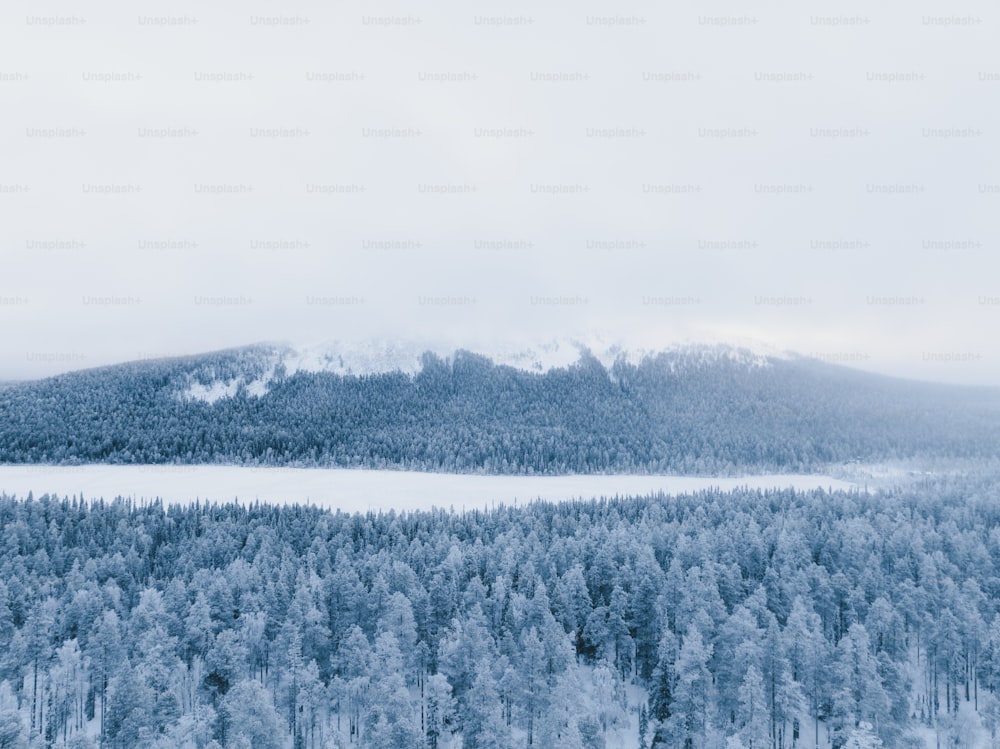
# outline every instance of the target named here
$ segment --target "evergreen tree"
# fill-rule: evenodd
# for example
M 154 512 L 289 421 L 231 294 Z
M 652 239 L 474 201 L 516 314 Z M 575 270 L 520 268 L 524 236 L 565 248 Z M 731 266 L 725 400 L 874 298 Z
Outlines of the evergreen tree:
M 675 665 L 678 659 L 679 643 L 676 636 L 667 628 L 661 638 L 658 648 L 658 662 L 653 674 L 650 692 L 650 714 L 656 720 L 662 722 L 670 718 L 676 683 L 676 672 Z
M 819 747 L 819 719 L 822 707 L 829 695 L 830 647 L 822 632 L 822 623 L 818 614 L 800 597 L 795 597 L 785 630 L 785 644 L 792 679 L 802 685 L 804 698 L 808 708 L 808 713 L 814 724 L 814 747 Z
M 266 690 L 255 680 L 243 680 L 234 685 L 221 701 L 219 710 L 220 734 L 225 747 L 232 748 L 248 746 L 254 749 L 283 749 L 284 744 L 281 723 L 270 696 Z
M 464 697 L 460 717 L 463 739 L 463 746 L 469 749 L 512 749 L 513 745 L 510 734 L 502 715 L 496 682 L 491 672 L 488 659 L 483 658 L 478 664 L 472 685 Z
M 676 684 L 671 705 L 671 714 L 666 724 L 668 740 L 666 745 L 680 749 L 692 749 L 705 745 L 710 728 L 710 710 L 713 702 L 711 673 L 707 667 L 713 648 L 705 644 L 697 627 L 692 626 L 683 639 L 676 665 Z
M 386 631 L 379 635 L 376 641 L 373 662 L 373 678 L 371 684 L 371 697 L 365 722 L 368 728 L 368 743 L 375 749 L 391 749 L 404 746 L 416 746 L 421 742 L 419 725 L 414 717 L 414 709 L 404 678 L 404 660 L 394 633 Z
M 521 679 L 520 688 L 520 706 L 525 716 L 528 746 L 535 745 L 535 724 L 539 717 L 544 714 L 548 706 L 549 684 L 543 645 L 534 628 L 530 628 L 522 635 L 520 648 L 521 656 L 518 667 Z
M 834 728 L 837 734 L 846 737 L 863 722 L 874 726 L 885 725 L 889 717 L 889 699 L 885 692 L 878 670 L 878 662 L 871 650 L 869 638 L 863 624 L 853 624 L 837 646 L 836 659 L 834 670 L 837 680 L 833 692 Z
M 539 721 L 536 742 L 538 746 L 556 749 L 584 749 L 582 736 L 579 728 L 581 702 L 580 697 L 583 691 L 579 676 L 574 669 L 567 669 L 556 678 L 549 704 Z
M 640 704 L 639 720 L 638 725 L 639 745 L 639 749 L 646 749 L 646 745 L 649 728 L 649 715 L 647 710 L 645 704 Z
M 452 696 L 451 686 L 442 674 L 434 674 L 428 678 L 425 687 L 425 733 L 428 749 L 437 749 L 440 742 L 450 734 L 453 724 L 455 709 L 455 702 Z
M 27 738 L 18 708 L 16 698 L 13 693 L 8 682 L 4 681 L 0 683 L 0 749 L 21 749 L 27 746 Z
M 765 749 L 770 745 L 767 704 L 763 677 L 756 666 L 751 665 L 746 672 L 739 689 L 739 707 L 737 721 L 741 741 L 749 749 Z

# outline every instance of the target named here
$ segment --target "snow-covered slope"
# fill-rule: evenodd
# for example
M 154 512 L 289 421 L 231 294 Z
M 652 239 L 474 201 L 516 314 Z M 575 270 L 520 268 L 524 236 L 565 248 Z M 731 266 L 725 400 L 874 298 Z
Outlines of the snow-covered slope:
M 769 359 L 788 358 L 788 354 L 753 342 L 729 343 L 720 342 L 706 343 L 675 342 L 658 346 L 645 345 L 599 335 L 580 338 L 552 339 L 532 342 L 514 341 L 499 341 L 483 344 L 377 340 L 359 341 L 335 341 L 305 346 L 288 346 L 283 360 L 289 375 L 296 370 L 333 372 L 339 374 L 369 374 L 396 371 L 411 373 L 419 371 L 422 354 L 431 352 L 444 359 L 451 358 L 456 350 L 462 349 L 485 357 L 496 363 L 538 373 L 553 369 L 567 367 L 577 362 L 584 351 L 588 352 L 608 368 L 620 359 L 637 365 L 642 359 L 662 353 L 675 354 L 683 360 L 701 363 L 713 362 L 723 358 L 753 366 L 767 366 Z
M 301 372 L 325 372 L 345 376 L 356 376 L 396 372 L 413 375 L 420 371 L 424 354 L 432 353 L 444 360 L 452 360 L 457 349 L 483 356 L 496 364 L 509 366 L 526 372 L 541 373 L 574 365 L 586 351 L 609 369 L 619 360 L 635 365 L 644 359 L 662 354 L 668 355 L 668 365 L 674 370 L 695 366 L 704 366 L 725 360 L 752 368 L 769 366 L 774 359 L 789 359 L 789 354 L 752 342 L 699 344 L 680 342 L 658 347 L 629 344 L 603 336 L 596 335 L 585 338 L 540 341 L 531 343 L 506 341 L 482 345 L 445 344 L 421 341 L 375 340 L 354 341 L 346 340 L 304 345 L 275 344 L 256 347 L 263 362 L 255 362 L 254 373 L 233 375 L 208 382 L 194 379 L 182 394 L 183 398 L 213 403 L 219 399 L 236 395 L 242 386 L 249 395 L 263 396 L 276 378 Z

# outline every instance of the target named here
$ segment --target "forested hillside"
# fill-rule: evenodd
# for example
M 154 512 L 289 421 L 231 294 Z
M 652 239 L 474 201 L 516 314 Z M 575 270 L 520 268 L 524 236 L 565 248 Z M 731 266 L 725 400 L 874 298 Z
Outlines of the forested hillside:
M 416 375 L 389 372 L 359 376 L 305 371 L 286 373 L 269 347 L 251 347 L 191 358 L 143 362 L 78 372 L 0 389 L 0 463 L 216 463 L 388 467 L 459 472 L 526 473 L 663 472 L 697 474 L 755 471 L 804 471 L 854 459 L 867 461 L 920 457 L 971 457 L 995 455 L 1000 447 L 1000 390 L 929 385 L 881 377 L 804 359 L 746 360 L 736 356 L 677 351 L 605 367 L 585 351 L 576 365 L 537 373 L 498 365 L 481 356 L 459 351 L 447 360 L 428 353 Z
M 307 507 L 172 506 L 0 498 L 0 747 L 234 748 L 423 747 L 586 749 L 641 746 L 667 749 L 878 746 L 986 746 L 1000 718 L 1000 508 L 993 478 L 942 480 L 885 494 L 766 492 L 618 499 L 463 514 L 344 515 Z

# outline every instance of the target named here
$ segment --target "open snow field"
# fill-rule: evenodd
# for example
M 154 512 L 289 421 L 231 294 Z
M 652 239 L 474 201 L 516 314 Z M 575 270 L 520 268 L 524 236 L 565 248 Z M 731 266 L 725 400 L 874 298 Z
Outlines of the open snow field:
M 48 494 L 110 500 L 119 496 L 142 500 L 161 499 L 168 503 L 185 503 L 197 500 L 218 502 L 258 500 L 278 504 L 309 503 L 347 512 L 427 510 L 432 508 L 474 510 L 502 503 L 509 505 L 540 499 L 555 501 L 646 494 L 658 492 L 675 495 L 716 487 L 727 490 L 744 486 L 757 489 L 857 489 L 857 484 L 823 475 L 765 475 L 735 478 L 639 475 L 494 476 L 355 469 L 275 468 L 197 465 L 93 465 L 73 466 L 1 465 L 0 470 L 0 492 L 24 498 L 30 491 L 37 497 Z

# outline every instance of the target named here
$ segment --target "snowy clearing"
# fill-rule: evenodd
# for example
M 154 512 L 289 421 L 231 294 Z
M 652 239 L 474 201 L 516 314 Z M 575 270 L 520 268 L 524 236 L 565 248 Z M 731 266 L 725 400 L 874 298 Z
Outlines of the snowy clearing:
M 31 491 L 36 498 L 46 494 L 109 500 L 119 496 L 142 500 L 161 499 L 169 503 L 184 503 L 197 500 L 221 502 L 258 500 L 278 504 L 309 503 L 350 512 L 424 510 L 434 508 L 472 510 L 503 503 L 510 505 L 540 499 L 555 501 L 657 493 L 676 495 L 717 487 L 726 491 L 737 488 L 859 489 L 857 484 L 823 475 L 762 475 L 737 478 L 639 475 L 494 476 L 353 469 L 276 468 L 198 465 L 86 465 L 80 466 L 0 465 L 0 493 L 24 497 Z

